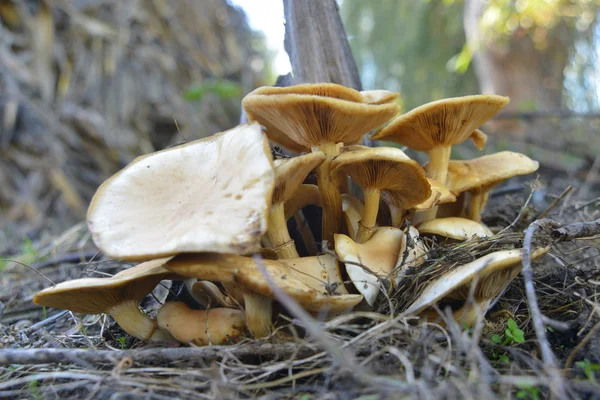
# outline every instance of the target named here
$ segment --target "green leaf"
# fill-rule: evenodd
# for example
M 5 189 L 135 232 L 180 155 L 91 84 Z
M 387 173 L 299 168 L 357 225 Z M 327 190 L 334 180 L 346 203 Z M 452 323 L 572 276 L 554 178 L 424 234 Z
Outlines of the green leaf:
M 516 322 L 515 322 L 512 318 L 507 321 L 507 326 L 511 331 L 515 331 L 520 329 L 519 328 Z
M 504 363 L 510 363 L 510 361 L 509 357 L 505 354 L 501 355 L 500 354 L 499 360 Z
M 515 342 L 520 343 L 524 343 L 525 339 L 524 336 L 524 332 L 521 330 L 517 330 L 513 332 L 513 338 Z
M 500 335 L 496 334 L 495 334 L 491 337 L 490 341 L 497 344 L 501 343 L 502 339 Z

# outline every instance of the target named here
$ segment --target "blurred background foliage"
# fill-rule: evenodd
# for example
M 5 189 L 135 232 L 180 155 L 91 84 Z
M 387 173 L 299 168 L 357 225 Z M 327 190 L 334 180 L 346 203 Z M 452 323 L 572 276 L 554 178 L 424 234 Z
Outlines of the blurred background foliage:
M 508 109 L 525 111 L 567 108 L 578 111 L 597 110 L 600 105 L 598 96 L 600 81 L 598 63 L 600 33 L 597 16 L 600 2 L 596 0 L 428 0 L 405 1 L 384 0 L 340 0 L 339 4 L 353 51 L 361 70 L 365 88 L 381 87 L 400 91 L 406 110 L 427 102 L 446 97 L 483 92 L 491 92 L 510 96 L 512 100 Z

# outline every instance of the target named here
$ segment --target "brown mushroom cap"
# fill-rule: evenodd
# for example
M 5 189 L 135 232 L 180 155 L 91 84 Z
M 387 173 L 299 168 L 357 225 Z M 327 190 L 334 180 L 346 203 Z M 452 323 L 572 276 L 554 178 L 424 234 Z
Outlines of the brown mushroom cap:
M 422 234 L 433 234 L 457 240 L 468 240 L 474 236 L 479 237 L 489 237 L 494 235 L 485 225 L 468 219 L 456 217 L 449 217 L 447 218 L 438 218 L 421 223 L 418 227 L 419 232 Z
M 105 182 L 98 190 L 93 199 L 88 212 L 88 225 L 96 244 L 105 254 L 122 259 L 146 259 L 186 252 L 199 252 L 208 251 L 238 253 L 250 252 L 260 248 L 260 239 L 267 229 L 267 214 L 271 201 L 274 179 L 272 158 L 266 137 L 258 124 L 247 124 L 207 138 L 138 158 L 128 166 Z
M 196 310 L 189 308 L 184 302 L 167 302 L 160 310 L 157 316 L 158 326 L 165 331 L 169 332 L 175 339 L 184 344 L 193 344 L 197 346 L 218 345 L 234 341 L 243 335 L 245 328 L 245 317 L 243 311 L 227 308 L 213 308 L 209 310 Z
M 322 202 L 320 192 L 317 185 L 310 184 L 301 184 L 298 188 L 294 196 L 287 200 L 284 207 L 286 220 L 295 215 L 298 211 L 307 206 L 312 205 L 322 207 Z
M 470 160 L 462 161 L 457 161 L 453 160 L 449 162 L 448 169 L 447 185 L 451 191 L 457 194 L 468 191 L 481 190 L 488 190 L 505 180 L 516 176 L 529 174 L 536 171 L 539 167 L 539 163 L 522 154 L 508 151 L 503 151 L 498 153 L 487 155 Z
M 309 173 L 317 167 L 327 158 L 323 152 L 315 152 L 291 158 L 279 159 L 274 161 L 275 169 L 275 187 L 273 193 L 273 204 L 286 202 L 293 198 L 305 179 Z
M 453 268 L 429 283 L 411 304 L 404 314 L 417 314 L 436 303 L 444 299 L 456 299 L 467 300 L 471 283 L 477 276 L 479 280 L 474 295 L 475 301 L 479 302 L 484 313 L 495 298 L 503 292 L 506 287 L 518 273 L 521 269 L 522 255 L 522 249 L 495 251 L 472 262 Z M 454 316 L 462 323 L 471 324 L 476 316 L 472 309 L 467 309 L 463 306 L 459 310 L 454 312 Z M 539 258 L 548 252 L 549 248 L 542 248 L 534 251 L 531 256 L 532 260 Z
M 394 200 L 398 207 L 408 209 L 425 201 L 432 193 L 424 171 L 416 161 L 412 160 L 400 149 L 389 147 L 379 147 L 373 148 L 359 145 L 347 146 L 341 154 L 332 161 L 331 166 L 332 173 L 340 173 L 347 174 L 363 188 L 372 188 L 388 192 L 388 196 Z
M 495 95 L 474 95 L 440 100 L 429 103 L 416 108 L 405 114 L 399 116 L 387 126 L 375 134 L 371 139 L 393 141 L 419 151 L 427 151 L 437 147 L 454 145 L 461 143 L 471 136 L 476 129 L 492 117 L 509 102 L 509 98 Z M 476 138 L 476 144 L 481 142 L 479 134 Z
M 235 283 L 237 287 L 268 298 L 273 298 L 273 292 L 268 282 L 256 266 L 255 259 L 231 254 L 206 253 L 204 254 L 193 254 L 177 256 L 167 264 L 167 268 L 181 275 L 204 280 L 218 281 L 225 283 Z M 279 287 L 306 309 L 313 312 L 327 312 L 336 313 L 349 310 L 362 300 L 362 295 L 325 295 L 297 279 L 294 274 L 297 272 L 282 261 L 290 262 L 290 260 L 266 260 L 262 260 L 270 276 Z
M 404 234 L 399 228 L 382 227 L 377 229 L 371 238 L 362 244 L 357 243 L 347 236 L 342 234 L 334 234 L 335 244 L 335 250 L 341 261 L 346 263 L 346 270 L 350 278 L 357 289 L 364 297 L 368 304 L 372 306 L 377 298 L 381 284 L 381 278 L 387 278 L 394 270 L 401 252 L 404 241 Z
M 296 144 L 292 149 L 296 151 L 308 151 L 312 148 L 326 143 L 353 142 L 366 133 L 390 120 L 398 111 L 398 106 L 392 103 L 378 104 L 365 103 L 361 92 L 336 84 L 321 83 L 317 84 L 307 84 L 285 87 L 260 87 L 249 94 L 241 101 L 250 121 L 257 121 L 266 127 L 269 138 L 275 142 L 285 146 L 281 137 L 285 136 Z
M 167 257 L 146 262 L 120 272 L 110 278 L 85 278 L 67 281 L 41 291 L 34 296 L 33 302 L 39 305 L 68 310 L 79 313 L 96 314 L 105 313 L 110 314 L 123 329 L 130 334 L 142 340 L 166 340 L 169 336 L 162 335 L 156 329 L 156 322 L 150 319 L 139 310 L 139 302 L 156 287 L 161 280 L 168 279 L 180 279 L 178 275 L 164 268 L 165 263 L 169 261 L 172 257 Z
M 384 90 L 368 90 L 366 91 L 362 91 L 360 92 L 363 98 L 365 103 L 372 104 L 376 104 L 376 105 L 395 102 L 399 97 L 401 93 Z

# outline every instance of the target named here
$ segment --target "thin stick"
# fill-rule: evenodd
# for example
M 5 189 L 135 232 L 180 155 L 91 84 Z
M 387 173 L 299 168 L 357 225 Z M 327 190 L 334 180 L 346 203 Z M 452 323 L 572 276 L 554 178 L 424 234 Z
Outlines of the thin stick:
M 567 398 L 561 374 L 559 372 L 556 360 L 546 336 L 546 333 L 542 316 L 538 303 L 533 280 L 533 273 L 531 263 L 531 249 L 533 236 L 538 227 L 543 226 L 556 226 L 557 222 L 549 220 L 537 220 L 530 225 L 525 232 L 524 244 L 523 245 L 522 273 L 524 280 L 525 291 L 533 325 L 541 352 L 544 368 L 551 379 L 550 389 L 557 398 Z
M 548 213 L 550 211 L 561 201 L 563 200 L 566 195 L 570 193 L 573 189 L 574 188 L 570 185 L 545 209 L 542 213 L 540 213 L 536 219 L 543 219 Z

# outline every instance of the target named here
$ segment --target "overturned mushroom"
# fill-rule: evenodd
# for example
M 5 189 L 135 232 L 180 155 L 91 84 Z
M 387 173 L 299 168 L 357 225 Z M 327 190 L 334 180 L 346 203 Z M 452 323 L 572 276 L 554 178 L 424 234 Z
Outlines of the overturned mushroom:
M 453 306 L 453 315 L 458 323 L 472 325 L 476 322 L 479 312 L 483 315 L 503 292 L 510 283 L 520 273 L 522 258 L 522 249 L 514 249 L 495 252 L 482 257 L 472 262 L 454 268 L 444 273 L 428 284 L 406 310 L 405 314 L 417 314 L 424 318 L 434 319 L 438 316 L 435 310 L 426 309 L 439 302 Z M 532 260 L 538 259 L 548 252 L 549 248 L 542 248 L 534 251 L 531 256 Z M 473 296 L 472 300 L 468 297 L 472 290 Z M 475 288 L 471 288 L 472 283 L 476 283 Z
M 274 179 L 272 158 L 267 139 L 258 124 L 246 124 L 213 136 L 138 158 L 103 184 L 95 194 L 88 212 L 88 225 L 96 244 L 105 254 L 122 259 L 145 259 L 187 252 L 201 252 L 206 251 L 236 253 L 243 253 L 258 250 L 261 237 L 267 230 L 267 215 L 271 201 Z
M 332 174 L 346 174 L 356 181 L 363 189 L 365 201 L 365 208 L 359 224 L 355 240 L 359 243 L 363 243 L 371 237 L 376 227 L 376 222 L 380 204 L 381 192 L 387 192 L 387 198 L 392 199 L 396 207 L 403 210 L 416 206 L 426 200 L 431 194 L 430 186 L 423 170 L 417 162 L 408 158 L 400 149 L 385 147 L 371 148 L 358 145 L 346 147 L 341 155 L 334 159 L 331 164 Z
M 467 192 L 469 196 L 467 204 L 467 217 L 477 222 L 481 222 L 481 213 L 487 201 L 489 191 L 495 186 L 508 179 L 516 176 L 530 174 L 538 169 L 539 163 L 522 154 L 507 151 L 483 156 L 475 159 L 463 161 L 450 161 L 448 168 L 448 187 L 456 194 Z
M 196 310 L 192 309 L 182 302 L 167 302 L 160 310 L 157 316 L 157 322 L 159 327 L 166 332 L 168 332 L 178 341 L 184 344 L 193 344 L 197 346 L 218 345 L 234 341 L 242 336 L 245 330 L 245 317 L 243 311 L 227 308 L 214 308 L 207 310 Z
M 492 117 L 509 102 L 509 98 L 495 95 L 476 95 L 438 100 L 416 108 L 398 117 L 387 126 L 375 134 L 371 139 L 382 140 L 388 140 L 405 145 L 415 150 L 428 152 L 430 159 L 427 169 L 428 176 L 446 185 L 446 180 L 451 149 L 452 146 L 461 143 L 471 136 L 478 146 L 483 146 L 485 135 L 476 129 Z M 435 218 L 436 206 L 428 214 L 426 220 Z
M 317 170 L 317 178 L 323 204 L 322 239 L 331 243 L 335 232 L 341 232 L 342 208 L 340 193 L 336 182 L 330 177 L 330 163 L 339 153 L 339 143 L 351 143 L 359 139 L 366 133 L 383 124 L 398 113 L 398 105 L 393 103 L 375 104 L 366 103 L 360 92 L 337 84 L 321 83 L 319 84 L 305 84 L 286 87 L 264 87 L 256 89 L 245 97 L 242 103 L 250 121 L 258 121 L 267 128 L 267 134 L 270 139 L 285 146 L 285 142 L 293 141 L 292 150 L 311 151 L 323 151 L 327 157 Z
M 122 271 L 110 278 L 85 278 L 67 281 L 41 291 L 34 296 L 33 302 L 38 305 L 69 310 L 74 312 L 92 314 L 106 313 L 111 315 L 122 329 L 131 335 L 141 340 L 170 340 L 171 336 L 158 329 L 156 323 L 140 310 L 139 305 L 142 299 L 152 291 L 161 280 L 179 278 L 176 274 L 163 267 L 172 257 L 168 257 L 145 262 L 134 267 Z
M 345 263 L 347 273 L 357 290 L 362 294 L 369 305 L 373 306 L 378 295 L 381 284 L 381 279 L 388 278 L 394 270 L 403 249 L 404 239 L 404 234 L 399 228 L 382 227 L 377 229 L 370 239 L 364 243 L 357 243 L 347 236 L 342 234 L 335 234 L 335 250 L 341 261 Z

